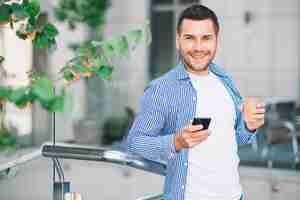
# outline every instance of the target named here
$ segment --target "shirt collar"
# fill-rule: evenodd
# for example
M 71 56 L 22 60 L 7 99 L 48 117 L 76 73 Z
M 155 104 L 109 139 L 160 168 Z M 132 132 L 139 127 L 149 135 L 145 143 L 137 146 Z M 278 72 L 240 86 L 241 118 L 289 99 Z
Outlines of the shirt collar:
M 178 80 L 181 80 L 190 79 L 189 75 L 186 69 L 184 64 L 181 62 L 177 65 L 176 70 L 176 76 Z M 209 66 L 209 70 L 215 74 L 220 77 L 224 77 L 223 78 L 227 76 L 225 72 L 226 71 L 222 69 L 222 68 L 215 64 L 214 63 L 210 63 Z

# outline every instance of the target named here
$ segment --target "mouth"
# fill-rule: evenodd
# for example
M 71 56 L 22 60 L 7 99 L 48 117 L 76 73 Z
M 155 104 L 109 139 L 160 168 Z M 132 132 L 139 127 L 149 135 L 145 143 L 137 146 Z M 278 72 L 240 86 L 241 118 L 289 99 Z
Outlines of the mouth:
M 193 53 L 189 55 L 194 59 L 198 60 L 203 59 L 209 55 L 208 51 L 207 53 Z

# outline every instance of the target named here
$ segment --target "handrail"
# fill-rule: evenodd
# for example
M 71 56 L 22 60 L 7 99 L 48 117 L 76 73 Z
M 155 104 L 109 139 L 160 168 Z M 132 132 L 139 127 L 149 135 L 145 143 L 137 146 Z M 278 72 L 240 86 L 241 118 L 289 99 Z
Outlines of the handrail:
M 24 155 L 18 156 L 16 157 L 18 158 L 11 158 L 5 159 L 4 163 L 0 162 L 0 172 L 10 170 L 12 168 L 16 167 L 29 161 L 31 161 L 42 155 L 41 153 L 41 149 L 39 148 L 38 148 L 29 153 L 24 153 Z
M 125 166 L 129 166 L 138 169 L 156 174 L 162 175 L 164 176 L 166 172 L 166 164 L 160 162 L 152 161 L 142 158 L 142 157 L 118 150 L 114 150 L 101 147 L 95 147 L 79 145 L 70 144 L 62 143 L 57 143 L 54 145 L 51 143 L 45 143 L 42 147 L 42 155 L 45 157 L 59 158 L 68 159 L 87 160 L 96 161 L 100 161 L 117 164 Z
M 136 199 L 137 200 L 163 200 L 163 194 L 159 194 L 157 195 L 151 195 L 143 197 Z
M 164 176 L 166 172 L 166 166 L 164 163 L 147 160 L 139 156 L 128 153 L 121 150 L 114 150 L 106 148 L 100 147 L 95 147 L 62 143 L 56 143 L 54 146 L 53 143 L 44 143 L 41 148 L 35 149 L 29 153 L 25 153 L 17 158 L 8 159 L 2 163 L 0 161 L 0 172 L 5 171 L 9 172 L 13 168 L 25 163 L 33 160 L 41 156 L 55 158 L 71 159 L 84 160 L 99 161 L 122 165 L 131 167 L 156 174 Z M 163 194 L 157 194 L 138 198 L 137 200 L 163 200 Z

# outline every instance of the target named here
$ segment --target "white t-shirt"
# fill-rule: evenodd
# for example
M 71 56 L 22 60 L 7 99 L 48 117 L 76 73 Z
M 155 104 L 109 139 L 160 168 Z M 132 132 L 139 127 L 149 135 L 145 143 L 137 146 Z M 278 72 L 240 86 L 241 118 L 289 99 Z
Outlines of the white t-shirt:
M 237 146 L 234 127 L 236 114 L 235 113 L 234 103 L 229 93 L 221 81 L 217 76 L 210 72 L 209 75 L 201 76 L 190 74 L 193 87 L 197 90 L 197 96 L 196 117 L 211 117 L 211 122 L 209 127 L 210 135 L 207 140 L 200 143 L 189 150 L 188 167 L 188 173 L 185 197 L 186 200 L 236 200 L 240 198 L 242 190 L 239 180 L 238 166 L 239 162 L 239 158 L 237 152 Z

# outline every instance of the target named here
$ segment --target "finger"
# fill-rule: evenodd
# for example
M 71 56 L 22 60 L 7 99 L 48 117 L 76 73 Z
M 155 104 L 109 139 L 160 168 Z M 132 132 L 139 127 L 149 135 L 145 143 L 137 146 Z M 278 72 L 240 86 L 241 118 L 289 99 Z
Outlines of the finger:
M 260 119 L 262 120 L 256 120 L 252 122 L 248 122 L 248 124 L 252 127 L 257 127 L 257 128 L 264 124 L 264 119 Z
M 199 131 L 190 133 L 190 137 L 193 138 L 198 138 L 203 136 L 206 135 L 208 136 L 209 135 L 208 130 L 202 130 L 204 131 Z
M 189 127 L 185 130 L 192 133 L 193 132 L 195 132 L 203 129 L 203 125 L 193 125 Z
M 256 114 L 248 115 L 248 118 L 247 116 L 246 121 L 254 121 L 258 119 L 264 119 L 265 118 L 265 114 L 263 113 L 260 113 Z
M 257 114 L 261 114 L 265 113 L 266 109 L 265 111 L 265 108 L 258 108 L 260 109 L 256 109 L 255 112 Z
M 207 139 L 207 137 L 201 137 L 203 138 L 195 139 L 189 139 L 186 144 L 188 148 L 189 147 L 192 147 L 198 144 L 199 144 Z
M 187 144 L 188 149 L 189 148 L 192 148 L 194 146 L 198 144 L 199 143 L 191 142 Z
M 197 143 L 197 144 L 202 142 L 208 138 L 208 135 L 203 135 L 197 138 L 193 138 L 189 140 L 189 142 L 196 143 Z
M 203 138 L 207 138 L 208 137 L 208 133 L 204 133 L 206 134 L 193 135 L 195 136 L 188 138 L 188 140 L 190 140 L 194 142 L 199 142 L 203 140 Z
M 263 119 L 250 119 L 252 120 L 248 120 L 247 123 L 252 123 L 250 124 L 259 123 L 265 120 Z
M 205 135 L 201 134 L 196 135 L 198 134 L 194 135 L 193 135 L 188 138 L 189 139 L 194 140 L 198 140 L 202 138 L 203 137 L 205 137 Z M 209 135 L 207 134 L 206 134 L 207 136 Z
M 253 117 L 254 120 L 258 120 L 266 118 L 265 117 L 265 115 L 263 114 L 255 114 Z
M 185 140 L 183 144 L 184 147 L 191 147 L 196 143 L 190 138 L 189 138 Z
M 257 120 L 257 123 L 262 124 L 264 123 L 265 119 L 264 118 L 262 119 Z
M 265 108 L 266 104 L 264 103 L 258 103 L 256 106 L 256 108 Z

